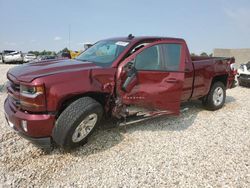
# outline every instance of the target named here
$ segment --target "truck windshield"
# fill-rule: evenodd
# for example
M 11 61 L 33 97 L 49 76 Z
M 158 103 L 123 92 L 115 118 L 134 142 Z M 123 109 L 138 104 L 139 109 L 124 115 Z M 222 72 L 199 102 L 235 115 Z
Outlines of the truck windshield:
M 82 61 L 87 61 L 92 62 L 99 66 L 108 67 L 113 63 L 116 59 L 124 50 L 129 43 L 130 42 L 120 41 L 115 41 L 111 40 L 113 41 L 101 41 L 96 43 L 96 44 L 89 48 L 78 56 L 76 59 Z

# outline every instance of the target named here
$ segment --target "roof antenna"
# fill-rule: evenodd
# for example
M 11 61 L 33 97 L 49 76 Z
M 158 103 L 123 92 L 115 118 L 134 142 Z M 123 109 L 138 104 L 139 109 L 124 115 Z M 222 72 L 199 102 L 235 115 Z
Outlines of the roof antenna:
M 135 37 L 131 34 L 129 34 L 128 36 L 128 40 L 129 38 L 130 40 L 134 38 Z

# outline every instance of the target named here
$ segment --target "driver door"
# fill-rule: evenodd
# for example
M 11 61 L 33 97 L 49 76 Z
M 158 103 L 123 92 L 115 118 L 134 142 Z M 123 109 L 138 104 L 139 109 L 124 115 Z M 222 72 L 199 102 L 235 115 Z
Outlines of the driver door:
M 157 42 L 151 43 L 137 51 L 126 59 L 119 65 L 117 75 L 117 92 L 123 104 L 128 105 L 132 105 L 149 109 L 157 112 L 162 111 L 166 114 L 172 114 L 177 115 L 179 114 L 181 97 L 182 93 L 184 78 L 185 56 L 184 50 L 185 48 L 184 43 L 171 41 L 161 41 Z

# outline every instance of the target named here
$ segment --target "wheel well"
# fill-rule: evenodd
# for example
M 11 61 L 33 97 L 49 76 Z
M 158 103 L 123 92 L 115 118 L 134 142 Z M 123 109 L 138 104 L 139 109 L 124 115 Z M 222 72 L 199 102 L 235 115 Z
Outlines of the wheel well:
M 89 93 L 88 93 L 76 95 L 72 97 L 68 98 L 61 102 L 61 104 L 59 108 L 59 110 L 57 114 L 57 118 L 72 102 L 73 102 L 80 98 L 85 97 L 90 97 L 94 99 L 102 105 L 104 109 L 106 98 L 108 94 L 103 93 L 99 93 L 91 92 Z
M 225 85 L 226 88 L 227 84 L 227 81 L 228 75 L 218 75 L 220 76 L 216 76 L 213 78 L 211 86 L 216 82 L 220 81 L 221 82 Z

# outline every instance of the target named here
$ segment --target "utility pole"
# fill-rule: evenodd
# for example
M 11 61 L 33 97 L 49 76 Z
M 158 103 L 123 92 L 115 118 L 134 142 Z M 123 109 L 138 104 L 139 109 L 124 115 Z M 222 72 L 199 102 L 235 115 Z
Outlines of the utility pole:
M 69 34 L 68 38 L 69 36 L 69 42 L 68 40 L 69 44 L 69 51 L 70 49 L 70 44 L 71 40 L 70 42 L 71 38 L 71 25 L 69 23 L 68 33 L 69 31 L 68 35 Z

